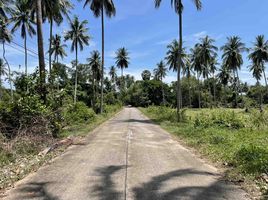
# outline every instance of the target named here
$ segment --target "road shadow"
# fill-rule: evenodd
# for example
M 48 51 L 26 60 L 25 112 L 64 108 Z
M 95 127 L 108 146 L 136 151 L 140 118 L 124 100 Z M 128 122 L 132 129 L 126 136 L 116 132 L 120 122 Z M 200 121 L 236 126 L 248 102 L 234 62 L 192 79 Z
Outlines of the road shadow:
M 52 184 L 52 182 L 32 182 L 24 185 L 19 189 L 20 193 L 20 199 L 35 199 L 50 200 L 58 200 L 58 198 L 49 193 L 46 188 L 49 184 Z
M 179 177 L 192 176 L 217 176 L 217 174 L 210 173 L 208 172 L 191 169 L 185 169 L 183 170 L 178 170 L 154 177 L 148 182 L 143 184 L 139 187 L 133 188 L 132 192 L 134 193 L 134 199 L 137 200 L 178 200 L 182 199 L 193 200 L 208 200 L 225 199 L 224 194 L 228 193 L 229 188 L 226 183 L 222 180 L 218 180 L 213 184 L 207 187 L 189 186 L 176 188 L 169 191 L 164 191 L 163 188 L 166 182 L 174 179 L 178 179 Z
M 138 123 L 149 124 L 158 125 L 158 123 L 151 120 L 144 119 L 144 120 L 133 119 L 130 119 L 126 120 L 121 120 L 121 122 L 126 123 Z
M 90 192 L 90 195 L 92 195 L 100 200 L 116 200 L 123 199 L 124 194 L 123 193 L 116 190 L 116 185 L 113 180 L 113 175 L 119 171 L 124 169 L 127 167 L 125 166 L 115 166 L 111 165 L 111 166 L 102 167 L 98 168 L 95 169 L 96 176 L 100 176 L 100 179 L 93 188 Z

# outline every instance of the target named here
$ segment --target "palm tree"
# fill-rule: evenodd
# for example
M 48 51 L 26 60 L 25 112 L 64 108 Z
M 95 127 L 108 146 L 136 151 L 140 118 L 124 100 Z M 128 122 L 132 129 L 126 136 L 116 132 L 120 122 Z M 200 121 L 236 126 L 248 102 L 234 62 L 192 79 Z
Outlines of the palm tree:
M 116 87 L 115 89 L 116 85 L 116 81 L 117 75 L 116 68 L 113 66 L 111 66 L 109 73 L 109 74 L 111 78 L 111 83 L 112 81 L 114 91 L 116 91 Z
M 260 35 L 256 37 L 256 41 L 254 43 L 254 47 L 250 50 L 252 51 L 249 56 L 249 60 L 250 58 L 254 64 L 254 65 L 258 65 L 258 68 L 262 69 L 262 73 L 264 77 L 267 93 L 268 91 L 268 87 L 266 75 L 265 70 L 265 63 L 268 62 L 268 41 L 265 40 L 265 36 L 264 35 Z
M 74 98 L 74 104 L 76 104 L 77 90 L 77 84 L 78 78 L 77 74 L 78 56 L 78 45 L 81 52 L 82 51 L 84 46 L 85 45 L 89 45 L 89 41 L 90 37 L 87 34 L 88 28 L 84 27 L 86 26 L 88 22 L 85 20 L 81 22 L 79 20 L 77 16 L 75 16 L 73 20 L 70 23 L 70 30 L 68 31 L 67 32 L 65 36 L 65 41 L 70 40 L 72 41 L 71 49 L 72 53 L 74 50 L 76 55 L 75 68 L 75 79 Z
M 157 64 L 157 68 L 155 69 L 154 70 L 155 77 L 161 81 L 162 89 L 162 103 L 165 104 L 165 99 L 164 86 L 163 79 L 166 77 L 167 73 L 167 69 L 165 64 L 163 60 L 162 60 Z
M 182 45 L 183 41 L 182 25 L 182 17 L 183 7 L 182 0 L 171 0 L 171 4 L 174 8 L 175 9 L 175 13 L 178 14 L 179 18 L 179 43 L 179 51 L 177 65 L 177 106 L 177 117 L 179 122 L 181 119 L 181 115 L 180 110 L 182 105 L 181 98 L 181 82 L 180 77 L 181 73 L 182 57 L 182 52 L 183 48 Z M 201 10 L 202 6 L 201 0 L 193 0 L 197 10 Z M 155 0 L 155 7 L 158 8 L 159 8 L 162 1 L 163 0 Z
M 186 75 L 186 77 L 188 81 L 188 89 L 189 103 L 189 107 L 193 106 L 190 104 L 192 104 L 191 101 L 191 88 L 190 79 L 193 72 L 191 63 L 189 61 L 187 64 L 182 67 L 182 73 L 185 77 Z
M 214 75 L 216 70 L 216 66 L 215 66 L 217 62 L 216 63 L 217 52 L 218 48 L 212 44 L 216 41 L 207 36 L 205 37 L 200 39 L 200 43 L 197 44 L 198 52 L 198 57 L 200 66 L 201 64 L 201 69 L 203 76 L 204 80 L 208 78 L 210 73 L 212 73 L 214 79 Z M 215 84 L 214 86 L 214 103 L 215 101 Z
M 167 60 L 167 64 L 169 65 L 169 70 L 178 71 L 178 60 L 180 55 L 180 58 L 181 62 L 179 70 L 181 70 L 181 68 L 184 68 L 189 62 L 189 58 L 186 52 L 186 48 L 184 47 L 181 48 L 181 53 L 179 53 L 180 51 L 180 47 L 179 43 L 175 40 L 174 40 L 166 47 L 168 48 L 167 55 L 165 59 Z M 179 100 L 179 109 L 182 108 L 182 96 L 180 91 Z M 179 81 L 177 85 L 180 84 Z M 177 91 L 178 93 L 178 90 Z
M 50 51 L 49 58 L 49 69 L 51 73 L 52 60 L 52 56 L 51 51 L 53 43 L 53 25 L 55 21 L 58 26 L 62 23 L 63 19 L 63 16 L 66 16 L 69 21 L 71 21 L 69 17 L 70 8 L 71 10 L 73 7 L 72 3 L 68 0 L 53 0 L 55 1 L 47 0 L 42 0 L 44 1 L 44 5 L 46 12 L 45 14 L 50 24 L 50 28 L 49 47 L 49 53 Z
M 116 61 L 116 65 L 120 70 L 121 68 L 121 77 L 123 77 L 124 76 L 123 71 L 126 68 L 128 68 L 129 62 L 129 53 L 127 49 L 123 47 L 124 48 L 119 48 L 116 53 L 116 58 L 115 56 Z
M 12 10 L 10 9 L 10 5 L 14 3 L 13 0 L 0 0 L 0 19 L 7 19 L 6 11 L 10 12 L 8 11 Z
M 223 58 L 223 63 L 227 69 L 233 72 L 234 81 L 235 87 L 235 107 L 237 107 L 237 100 L 239 84 L 239 77 L 238 72 L 243 64 L 243 60 L 242 55 L 243 52 L 247 51 L 247 48 L 246 48 L 244 43 L 241 42 L 241 38 L 237 36 L 232 36 L 234 37 L 228 37 L 227 39 L 227 43 L 220 49 L 223 51 L 222 60 Z
M 196 72 L 197 76 L 198 84 L 199 93 L 198 91 L 198 100 L 199 108 L 201 108 L 201 87 L 200 78 L 202 74 L 203 70 L 203 67 L 200 61 L 200 57 L 199 54 L 200 50 L 198 45 L 197 44 L 190 50 L 191 52 L 191 56 L 190 54 L 191 60 L 192 69 Z
M 103 111 L 103 90 L 104 72 L 104 47 L 105 43 L 104 39 L 104 15 L 105 13 L 107 17 L 110 18 L 116 14 L 116 10 L 114 5 L 113 0 L 85 0 L 85 2 L 84 7 L 88 5 L 89 5 L 91 10 L 96 18 L 101 17 L 102 31 L 102 68 L 101 87 L 101 106 L 100 110 L 102 114 Z
M 5 66 L 4 60 L 2 59 L 0 59 L 0 102 L 2 99 L 2 76 L 8 75 L 7 74 L 7 70 Z
M 98 82 L 100 80 L 101 76 L 100 67 L 101 69 L 101 60 L 100 53 L 97 51 L 93 51 L 92 53 L 91 51 L 91 56 L 87 60 L 91 68 L 92 74 L 92 79 L 93 95 L 92 104 L 94 111 L 96 108 L 95 109 L 96 96 L 96 82 Z
M 217 77 L 222 85 L 224 86 L 224 99 L 225 107 L 227 107 L 227 89 L 226 89 L 231 77 L 230 72 L 231 71 L 227 69 L 227 66 L 226 68 L 223 64 L 220 70 L 219 68 L 219 75 L 218 73 Z
M 263 65 L 259 64 L 261 63 L 255 62 L 257 61 L 253 59 L 252 62 L 251 66 L 250 67 L 250 71 L 251 71 L 254 78 L 256 79 L 257 83 L 256 85 L 260 88 L 258 89 L 262 88 L 260 86 L 260 81 L 262 76 L 263 70 Z M 263 111 L 262 108 L 262 93 L 260 89 L 259 93 L 260 91 L 260 99 L 259 101 L 260 109 L 261 113 Z
M 9 43 L 12 41 L 12 37 L 10 32 L 7 28 L 7 24 L 6 20 L 2 19 L 4 20 L 0 20 L 0 43 L 2 44 L 3 54 L 3 58 L 5 61 L 8 67 L 8 77 L 10 86 L 11 96 L 11 101 L 13 101 L 13 91 L 11 75 L 11 69 L 7 59 L 6 58 L 5 54 L 6 54 L 5 44 L 6 42 Z
M 44 52 L 43 33 L 42 27 L 43 23 L 43 17 L 45 16 L 44 13 L 42 5 L 43 0 L 28 0 L 28 5 L 32 10 L 32 15 L 35 16 L 36 20 L 37 30 L 37 37 L 38 49 L 39 67 L 40 85 L 40 89 L 41 97 L 45 104 L 46 100 L 46 85 L 45 87 L 46 79 L 45 60 Z
M 27 62 L 27 34 L 31 37 L 34 35 L 36 35 L 36 32 L 33 26 L 34 22 L 31 18 L 31 11 L 29 7 L 28 6 L 28 0 L 17 0 L 15 6 L 16 8 L 13 13 L 12 11 L 12 16 L 10 20 L 10 21 L 14 23 L 14 25 L 12 29 L 11 28 L 11 33 L 13 33 L 20 28 L 21 32 L 21 36 L 24 40 L 25 60 L 25 73 L 27 77 L 28 72 L 27 67 L 28 69 Z
M 68 46 L 65 44 L 61 44 L 61 35 L 60 37 L 57 33 L 56 35 L 52 37 L 52 45 L 49 53 L 52 55 L 54 54 L 54 63 L 57 62 L 58 64 L 59 56 L 60 56 L 62 60 L 66 55 L 67 57 L 67 55 L 64 49 L 65 48 Z

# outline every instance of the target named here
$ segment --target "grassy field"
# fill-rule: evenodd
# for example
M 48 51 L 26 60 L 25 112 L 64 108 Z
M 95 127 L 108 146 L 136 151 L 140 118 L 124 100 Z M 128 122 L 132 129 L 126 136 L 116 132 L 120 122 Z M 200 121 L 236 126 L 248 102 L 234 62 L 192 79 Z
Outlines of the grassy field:
M 267 194 L 268 188 L 267 176 L 268 172 L 268 110 L 262 113 L 256 110 L 250 110 L 247 114 L 244 110 L 236 109 L 191 109 L 183 111 L 183 122 L 179 123 L 176 122 L 176 110 L 164 107 L 155 107 L 154 106 L 147 108 L 141 108 L 140 110 L 146 115 L 162 126 L 166 130 L 175 135 L 186 142 L 186 144 L 197 149 L 200 153 L 219 165 L 228 167 L 228 169 L 226 173 L 227 177 L 233 181 L 252 183 L 255 182 L 262 192 Z

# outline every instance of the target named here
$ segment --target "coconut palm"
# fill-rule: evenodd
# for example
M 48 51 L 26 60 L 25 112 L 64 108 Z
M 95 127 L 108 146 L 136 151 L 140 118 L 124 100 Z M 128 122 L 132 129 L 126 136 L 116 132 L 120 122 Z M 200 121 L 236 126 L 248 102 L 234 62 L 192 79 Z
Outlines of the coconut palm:
M 27 67 L 28 69 L 27 62 L 27 34 L 31 37 L 34 35 L 36 35 L 36 32 L 33 26 L 34 24 L 34 22 L 31 17 L 31 11 L 29 7 L 28 6 L 28 0 L 17 0 L 15 4 L 15 9 L 12 13 L 12 16 L 10 20 L 13 24 L 14 23 L 12 30 L 11 28 L 11 33 L 13 33 L 19 29 L 20 29 L 21 35 L 21 36 L 24 40 L 25 61 L 25 73 L 27 77 L 28 72 Z
M 227 69 L 227 66 L 226 68 L 223 64 L 222 66 L 219 70 L 219 75 L 218 73 L 217 77 L 222 85 L 224 86 L 224 97 L 225 107 L 227 107 L 227 86 L 229 82 L 231 77 L 230 72 L 231 71 Z
M 13 91 L 12 84 L 11 73 L 11 69 L 8 61 L 5 55 L 6 55 L 6 51 L 5 46 L 6 43 L 10 43 L 12 40 L 12 36 L 10 32 L 7 27 L 7 23 L 6 20 L 2 19 L 4 20 L 0 20 L 0 42 L 2 45 L 3 55 L 2 55 L 4 60 L 8 67 L 8 77 L 10 86 L 11 96 L 11 101 L 13 101 Z
M 186 48 L 184 46 L 182 49 L 181 53 L 179 53 L 180 51 L 179 52 L 180 47 L 179 43 L 175 40 L 174 40 L 166 47 L 168 48 L 167 55 L 165 59 L 167 60 L 167 65 L 169 65 L 169 70 L 178 71 L 178 60 L 180 55 L 181 64 L 180 65 L 180 70 L 186 66 L 189 62 L 189 58 L 186 52 Z M 179 110 L 182 106 L 182 97 L 180 92 L 179 99 Z
M 245 43 L 241 42 L 241 38 L 237 36 L 232 36 L 234 37 L 229 37 L 227 38 L 227 42 L 223 47 L 222 45 L 221 50 L 223 51 L 222 60 L 223 58 L 223 63 L 227 69 L 233 72 L 234 81 L 235 87 L 235 107 L 237 107 L 237 100 L 239 84 L 239 79 L 238 70 L 240 70 L 242 65 L 243 65 L 243 60 L 242 53 L 248 50 L 247 49 L 244 44 Z
M 179 122 L 181 119 L 181 115 L 180 110 L 182 105 L 181 98 L 181 73 L 182 57 L 182 53 L 183 49 L 182 45 L 183 41 L 182 25 L 182 19 L 183 5 L 182 0 L 171 0 L 171 5 L 174 9 L 176 14 L 178 14 L 179 18 L 179 43 L 179 52 L 178 56 L 177 67 L 175 68 L 179 69 L 177 71 L 177 116 Z M 193 0 L 194 3 L 197 9 L 197 10 L 201 10 L 202 6 L 201 0 Z M 159 8 L 162 1 L 163 0 L 155 0 L 155 7 L 158 8 Z
M 251 59 L 255 66 L 255 68 L 257 64 L 258 66 L 258 68 L 262 69 L 262 73 L 264 77 L 265 82 L 267 91 L 268 93 L 268 88 L 266 75 L 265 70 L 265 63 L 268 62 L 268 41 L 266 40 L 264 35 L 259 35 L 258 37 L 257 35 L 255 42 L 254 41 L 254 46 L 251 50 L 251 52 L 249 56 L 249 59 Z
M 79 20 L 77 16 L 75 16 L 73 20 L 70 23 L 70 30 L 68 31 L 67 32 L 65 36 L 65 41 L 70 40 L 71 40 L 72 43 L 71 48 L 72 53 L 74 50 L 76 55 L 75 66 L 75 78 L 74 97 L 74 104 L 76 104 L 77 90 L 77 84 L 78 78 L 77 74 L 78 56 L 78 46 L 81 52 L 82 51 L 84 47 L 84 45 L 89 45 L 89 41 L 90 37 L 87 34 L 88 28 L 84 27 L 86 26 L 88 22 L 85 20 L 81 22 Z
M 163 79 L 166 77 L 167 73 L 167 69 L 165 64 L 163 60 L 162 60 L 157 64 L 157 68 L 155 69 L 154 70 L 154 74 L 156 78 L 157 79 L 161 81 L 162 89 L 162 103 L 165 104 L 165 99 L 164 86 Z
M 116 68 L 113 66 L 111 66 L 109 73 L 109 74 L 111 78 L 111 83 L 112 81 L 114 91 L 117 89 L 115 88 L 117 76 Z
M 50 51 L 49 58 L 49 69 L 51 73 L 52 60 L 52 56 L 51 51 L 53 43 L 53 25 L 55 21 L 58 26 L 62 23 L 63 19 L 63 16 L 66 16 L 69 21 L 70 21 L 69 15 L 70 11 L 73 7 L 72 3 L 68 0 L 53 0 L 55 1 L 47 0 L 43 0 L 45 9 L 46 11 L 46 17 L 47 17 L 50 24 L 50 28 L 49 47 L 49 53 Z
M 42 4 L 43 2 L 43 0 L 28 0 L 28 6 L 33 10 L 32 15 L 35 16 L 36 20 L 37 30 L 37 37 L 38 49 L 39 67 L 40 85 L 40 89 L 41 97 L 44 102 L 46 102 L 46 85 L 45 87 L 46 79 L 45 60 L 44 52 L 43 33 L 42 27 L 43 23 L 43 16 L 45 16 L 44 13 Z
M 123 47 L 124 48 L 119 48 L 116 53 L 116 58 L 115 56 L 116 61 L 116 65 L 120 70 L 121 68 L 121 77 L 123 77 L 124 76 L 123 71 L 124 69 L 128 68 L 129 62 L 129 53 L 127 49 Z
M 87 60 L 91 68 L 92 74 L 92 78 L 93 96 L 92 103 L 93 109 L 97 109 L 95 108 L 96 94 L 96 82 L 100 82 L 99 81 L 101 77 L 101 57 L 99 52 L 97 51 L 93 51 L 92 53 L 91 51 L 91 56 Z
M 0 102 L 2 98 L 2 76 L 6 76 L 7 74 L 7 72 L 6 65 L 3 59 L 0 59 Z
M 187 63 L 187 64 L 182 67 L 182 73 L 185 77 L 186 75 L 186 77 L 188 81 L 188 89 L 189 103 L 189 107 L 193 106 L 190 104 L 192 104 L 191 101 L 191 87 L 190 80 L 191 76 L 193 73 L 192 66 L 190 62 Z
M 250 67 L 250 71 L 251 71 L 254 78 L 256 79 L 257 83 L 258 84 L 256 84 L 259 88 L 260 90 L 260 82 L 262 76 L 263 70 L 263 65 L 265 64 L 261 64 L 254 59 L 252 59 L 252 64 L 248 67 Z M 262 94 L 261 90 L 259 91 L 260 93 L 260 98 L 259 103 L 260 107 L 260 111 L 262 111 Z
M 201 86 L 200 79 L 203 72 L 203 66 L 200 61 L 199 50 L 200 52 L 199 45 L 196 44 L 190 51 L 191 51 L 190 57 L 192 68 L 196 73 L 197 74 L 198 86 L 199 91 L 198 94 L 198 100 L 199 108 L 201 108 Z
M 105 43 L 104 39 L 104 15 L 106 14 L 107 17 L 110 18 L 116 14 L 116 9 L 114 5 L 113 0 L 85 0 L 85 2 L 84 6 L 85 8 L 88 4 L 89 5 L 91 10 L 96 18 L 101 17 L 102 31 L 102 68 L 101 87 L 101 106 L 100 110 L 102 114 L 103 111 L 103 90 L 104 72 L 104 47 Z
M 10 10 L 10 5 L 14 3 L 14 1 L 12 0 L 0 0 L 0 19 L 7 19 L 6 11 L 9 12 L 10 12 L 11 8 Z
M 66 55 L 67 57 L 66 51 L 65 53 L 65 48 L 68 46 L 65 44 L 61 44 L 61 35 L 60 37 L 57 33 L 56 35 L 52 37 L 52 45 L 49 53 L 52 55 L 54 54 L 54 63 L 57 62 L 57 64 L 60 56 L 61 58 L 62 60 Z
M 204 36 L 206 37 L 200 39 L 200 43 L 197 44 L 198 48 L 198 54 L 199 64 L 200 64 L 202 68 L 201 67 L 202 74 L 204 79 L 208 79 L 208 78 L 211 73 L 213 76 L 213 78 L 215 78 L 214 75 L 215 74 L 217 61 L 216 60 L 218 48 L 214 45 L 215 40 L 214 40 L 208 36 Z M 214 85 L 214 102 L 215 100 L 215 83 Z

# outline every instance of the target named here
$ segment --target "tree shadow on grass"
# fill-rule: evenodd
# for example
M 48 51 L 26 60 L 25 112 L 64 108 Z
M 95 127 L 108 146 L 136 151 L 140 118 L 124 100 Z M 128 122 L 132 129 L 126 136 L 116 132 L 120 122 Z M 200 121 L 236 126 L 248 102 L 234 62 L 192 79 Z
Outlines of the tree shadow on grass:
M 225 196 L 226 193 L 230 192 L 229 189 L 232 189 L 223 181 L 219 180 L 207 187 L 197 186 L 184 186 L 167 191 L 163 191 L 163 187 L 167 181 L 169 181 L 179 177 L 191 176 L 218 176 L 215 174 L 203 171 L 200 171 L 192 169 L 185 169 L 183 170 L 178 170 L 154 177 L 148 182 L 143 184 L 139 187 L 133 189 L 135 200 L 178 200 L 182 199 L 193 200 L 209 200 L 226 199 Z M 199 177 L 199 181 L 203 179 Z
M 47 186 L 48 185 L 52 183 L 53 182 L 30 182 L 32 183 L 28 183 L 21 188 L 19 189 L 21 193 L 20 198 L 21 199 L 36 199 L 36 198 L 44 200 L 58 200 L 58 198 L 49 193 L 46 188 Z
M 94 197 L 98 197 L 98 199 L 103 200 L 118 200 L 123 198 L 123 192 L 120 192 L 116 190 L 116 186 L 113 180 L 112 181 L 112 176 L 119 171 L 125 169 L 126 167 L 122 165 L 118 166 L 114 166 L 112 165 L 110 166 L 109 166 L 97 168 L 96 169 L 95 171 L 97 176 L 100 176 L 100 179 L 93 188 L 90 193 L 90 195 L 93 195 Z

